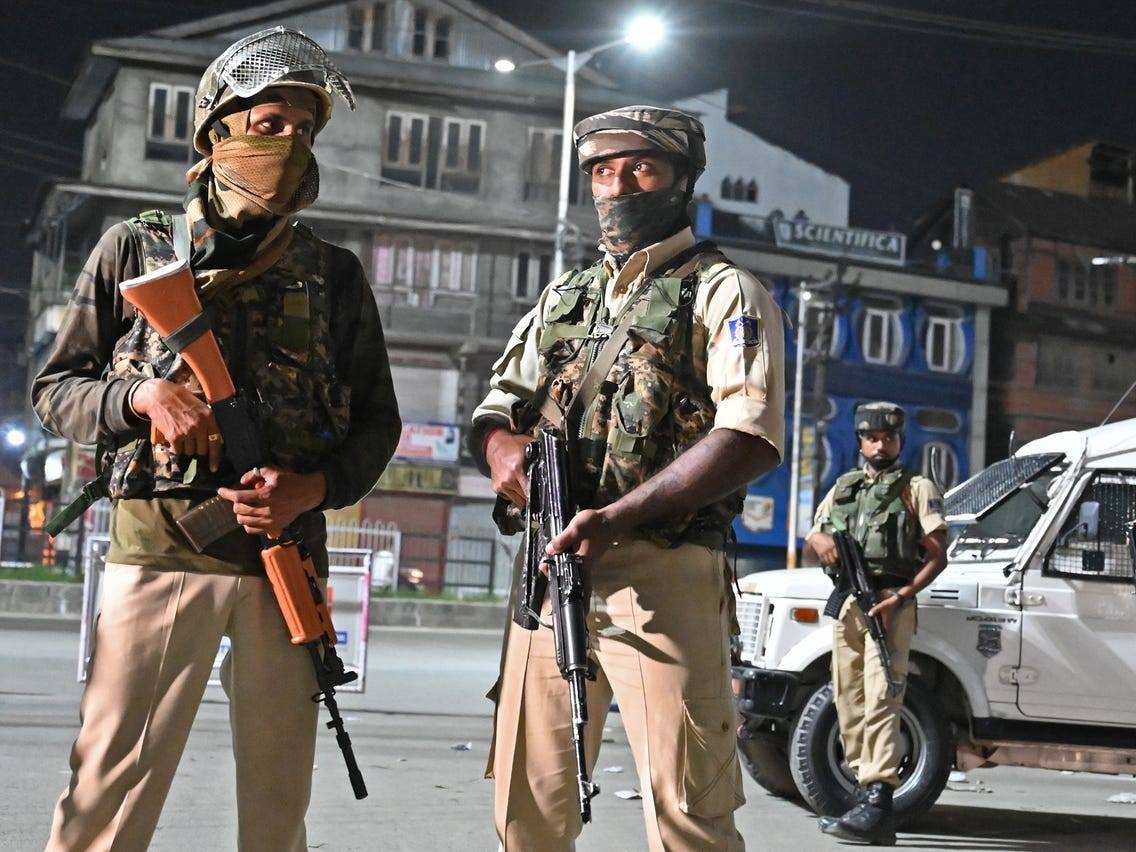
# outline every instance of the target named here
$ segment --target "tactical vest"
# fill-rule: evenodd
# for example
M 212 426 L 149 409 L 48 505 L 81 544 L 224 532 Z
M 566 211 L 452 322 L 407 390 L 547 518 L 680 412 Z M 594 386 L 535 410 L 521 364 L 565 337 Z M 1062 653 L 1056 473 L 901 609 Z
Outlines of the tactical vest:
M 544 302 L 540 340 L 540 384 L 563 412 L 568 410 L 591 364 L 606 342 L 606 335 L 627 316 L 633 317 L 628 337 L 601 386 L 584 410 L 575 437 L 576 494 L 582 506 L 599 508 L 611 504 L 655 474 L 710 432 L 716 411 L 704 376 L 695 376 L 692 347 L 694 298 L 701 281 L 710 279 L 709 270 L 723 258 L 715 252 L 702 254 L 695 269 L 684 278 L 657 276 L 647 278 L 616 316 L 610 316 L 604 302 L 608 276 L 601 263 L 554 284 Z M 669 518 L 639 528 L 640 534 L 665 546 L 726 536 L 731 520 L 742 510 L 743 494 L 739 493 L 678 518 Z
M 331 350 L 326 247 L 307 227 L 297 224 L 289 248 L 277 263 L 253 280 L 201 294 L 202 303 L 236 385 L 255 403 L 266 462 L 299 473 L 311 472 L 345 437 L 349 426 L 349 387 L 338 380 Z M 143 497 L 177 489 L 212 491 L 235 477 L 227 465 L 215 474 L 193 457 L 175 454 L 170 448 L 150 443 L 148 430 L 113 448 L 108 492 L 112 498 Z M 202 395 L 200 384 L 186 364 L 163 344 L 158 334 L 141 315 L 136 315 L 132 328 L 116 343 L 109 370 L 123 378 L 158 377 L 183 385 L 195 394 Z M 130 220 L 144 274 L 175 260 L 169 215 L 155 210 Z
M 848 530 L 863 547 L 865 560 L 870 571 L 876 575 L 886 574 L 911 579 L 922 565 L 920 541 L 922 536 L 919 519 L 908 505 L 907 491 L 914 473 L 901 467 L 881 474 L 873 481 L 862 469 L 846 473 L 837 480 L 833 490 L 833 503 L 828 526 L 836 530 Z

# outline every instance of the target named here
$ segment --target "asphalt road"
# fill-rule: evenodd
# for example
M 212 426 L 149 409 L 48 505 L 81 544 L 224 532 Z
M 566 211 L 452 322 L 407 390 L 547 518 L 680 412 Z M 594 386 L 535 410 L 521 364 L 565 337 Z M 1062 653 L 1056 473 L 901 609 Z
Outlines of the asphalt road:
M 309 848 L 338 851 L 430 852 L 496 850 L 491 813 L 492 785 L 482 777 L 490 732 L 490 705 L 482 696 L 494 678 L 500 640 L 492 632 L 391 629 L 372 630 L 366 695 L 342 695 L 341 706 L 372 795 L 362 803 L 353 800 L 332 735 L 321 731 L 309 828 Z M 987 850 L 1003 852 L 1042 850 L 1131 850 L 1136 847 L 1136 804 L 1108 803 L 1110 795 L 1136 793 L 1134 778 L 1000 768 L 972 773 L 966 783 L 953 784 L 915 830 L 901 834 L 899 846 L 925 850 Z M 43 848 L 52 804 L 68 778 L 67 757 L 76 729 L 80 685 L 74 681 L 78 632 L 8 628 L 0 632 L 0 852 L 29 852 Z M 157 852 L 218 852 L 235 849 L 235 813 L 226 706 L 220 690 L 211 688 L 201 709 L 151 849 Z M 594 803 L 594 819 L 578 843 L 579 852 L 640 852 L 645 849 L 639 802 L 615 797 L 616 791 L 637 789 L 637 779 L 617 715 L 611 715 L 596 776 L 604 791 Z M 737 820 L 751 850 L 821 850 L 844 848 L 817 833 L 813 816 L 794 804 L 769 797 L 747 779 L 747 802 Z

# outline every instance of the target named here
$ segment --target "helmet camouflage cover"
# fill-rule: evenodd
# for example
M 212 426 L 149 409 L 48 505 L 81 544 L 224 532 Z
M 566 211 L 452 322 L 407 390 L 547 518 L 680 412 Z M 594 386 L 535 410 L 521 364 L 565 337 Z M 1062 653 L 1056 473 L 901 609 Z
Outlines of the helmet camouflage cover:
M 886 431 L 900 434 L 904 433 L 906 416 L 904 409 L 896 404 L 884 401 L 877 401 L 861 404 L 855 409 L 854 420 L 856 433 L 878 431 Z
M 213 120 L 241 108 L 241 102 L 273 86 L 296 86 L 309 90 L 316 95 L 319 105 L 315 126 L 316 133 L 326 125 L 332 110 L 331 92 L 337 92 L 347 103 L 350 109 L 355 110 L 355 99 L 350 85 L 316 42 L 298 30 L 278 26 L 257 32 L 234 43 L 209 65 L 200 82 L 195 97 L 194 146 L 200 153 L 209 155 L 211 148 L 208 132 Z
M 688 164 L 693 183 L 705 168 L 705 132 L 702 123 L 695 117 L 675 109 L 643 105 L 634 105 L 603 112 L 580 121 L 574 128 L 573 135 L 578 154 L 580 168 L 586 172 L 594 162 L 602 158 L 648 149 L 657 149 L 680 158 Z

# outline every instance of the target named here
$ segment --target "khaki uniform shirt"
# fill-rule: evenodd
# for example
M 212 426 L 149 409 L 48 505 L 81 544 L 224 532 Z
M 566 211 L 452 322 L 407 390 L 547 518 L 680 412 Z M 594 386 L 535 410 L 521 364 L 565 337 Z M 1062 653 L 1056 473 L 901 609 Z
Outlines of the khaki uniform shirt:
M 940 491 L 929 479 L 916 473 L 910 481 L 907 489 L 919 518 L 921 528 L 924 536 L 948 528 L 943 513 L 943 503 Z M 814 517 L 814 523 L 806 538 L 822 531 L 822 525 L 830 518 L 833 502 L 835 485 L 826 495 L 818 507 Z M 864 465 L 864 472 L 871 479 L 875 479 L 878 474 L 868 465 Z
M 693 308 L 695 375 L 704 375 L 716 408 L 713 429 L 727 428 L 763 438 L 782 457 L 784 444 L 784 315 L 762 284 L 751 274 L 727 262 L 714 266 L 712 276 L 698 287 Z M 489 392 L 473 414 L 473 422 L 485 417 L 512 419 L 513 405 L 534 395 L 539 381 L 539 342 L 546 289 L 537 303 L 518 323 L 502 356 L 495 365 Z M 664 240 L 632 254 L 619 271 L 608 255 L 602 260 L 608 277 L 604 302 L 614 317 L 645 279 L 682 251 L 696 244 L 690 227 Z

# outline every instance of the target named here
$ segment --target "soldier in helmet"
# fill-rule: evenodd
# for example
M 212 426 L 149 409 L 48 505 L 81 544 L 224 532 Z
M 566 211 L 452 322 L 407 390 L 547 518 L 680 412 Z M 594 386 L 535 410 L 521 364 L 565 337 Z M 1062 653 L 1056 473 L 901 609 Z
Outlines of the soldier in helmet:
M 780 463 L 783 440 L 783 317 L 763 285 L 708 243 L 695 243 L 686 213 L 695 183 L 705 164 L 703 129 L 695 117 L 670 109 L 635 105 L 587 118 L 574 128 L 580 167 L 591 181 L 600 226 L 602 259 L 586 269 L 569 271 L 550 284 L 518 324 L 490 380 L 491 390 L 473 415 L 471 450 L 499 495 L 520 507 L 526 502 L 525 447 L 540 428 L 558 428 L 571 444 L 574 498 L 581 509 L 549 549 L 580 554 L 591 590 L 589 628 L 596 680 L 588 686 L 587 758 L 594 765 L 609 704 L 614 696 L 637 764 L 650 850 L 741 850 L 732 812 L 744 802 L 735 744 L 736 720 L 729 675 L 733 598 L 723 547 L 749 481 Z M 570 850 L 581 829 L 566 688 L 559 675 L 550 630 L 527 631 L 509 623 L 496 694 L 495 739 L 487 773 L 496 780 L 496 825 L 504 850 Z
M 854 413 L 855 430 L 864 466 L 841 476 L 819 506 L 807 542 L 825 567 L 836 567 L 838 558 L 832 532 L 846 529 L 863 545 L 865 561 L 882 599 L 868 614 L 881 615 L 886 629 L 894 677 L 906 678 L 910 646 L 916 625 L 916 595 L 946 567 L 946 530 L 940 493 L 934 483 L 899 463 L 904 438 L 905 411 L 889 401 L 859 404 Z M 894 846 L 896 836 L 892 800 L 901 760 L 900 715 L 903 698 L 892 693 L 858 604 L 849 596 L 833 626 L 832 682 L 846 762 L 857 773 L 857 803 L 841 817 L 822 816 L 819 824 L 825 833 L 849 840 Z
M 113 503 L 103 594 L 69 783 L 56 806 L 48 850 L 145 849 L 149 844 L 224 634 L 231 639 L 221 676 L 230 701 L 241 851 L 301 852 L 307 848 L 304 819 L 310 796 L 318 708 L 312 662 L 304 649 L 293 646 L 261 565 L 259 534 L 294 524 L 302 534 L 320 576 L 327 577 L 326 531 L 322 510 L 354 504 L 371 490 L 397 445 L 400 423 L 379 316 L 361 264 L 352 253 L 323 241 L 290 217 L 316 200 L 320 179 L 311 145 L 330 117 L 333 90 L 355 106 L 349 86 L 316 43 L 297 31 L 275 28 L 238 41 L 209 66 L 197 92 L 194 145 L 204 158 L 189 170 L 184 213 L 147 212 L 107 230 L 87 261 L 47 362 L 33 383 L 33 404 L 46 429 L 82 444 L 99 444 L 108 462 L 101 480 Z M 234 470 L 227 461 L 217 423 L 192 373 L 143 317 L 124 304 L 117 284 L 173 262 L 176 256 L 189 258 L 198 293 L 235 382 L 250 398 L 263 400 L 262 449 L 268 464 L 252 471 Z M 198 554 L 173 521 L 217 493 L 233 504 L 234 529 Z M 151 426 L 165 441 L 151 443 Z

